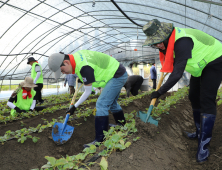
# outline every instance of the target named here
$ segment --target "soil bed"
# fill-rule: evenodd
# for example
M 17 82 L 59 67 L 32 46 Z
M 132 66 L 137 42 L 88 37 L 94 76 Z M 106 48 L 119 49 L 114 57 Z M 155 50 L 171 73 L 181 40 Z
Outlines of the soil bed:
M 134 134 L 134 137 L 142 137 L 137 141 L 132 143 L 130 147 L 121 152 L 118 151 L 113 153 L 108 159 L 108 170 L 140 170 L 151 169 L 151 170 L 180 169 L 185 170 L 195 169 L 209 170 L 222 168 L 222 124 L 220 123 L 222 120 L 222 106 L 218 106 L 218 112 L 210 148 L 211 155 L 208 161 L 202 164 L 196 163 L 195 156 L 197 148 L 197 140 L 190 140 L 183 136 L 183 130 L 190 131 L 194 130 L 194 126 L 192 116 L 192 111 L 190 103 L 187 97 L 175 105 L 171 107 L 170 114 L 163 114 L 157 127 L 148 123 L 144 123 L 138 118 L 136 118 L 136 125 L 138 132 Z M 40 138 L 37 143 L 33 143 L 31 139 L 27 139 L 23 144 L 19 143 L 16 139 L 11 140 L 0 146 L 0 169 L 5 170 L 29 170 L 34 168 L 38 168 L 47 163 L 45 156 L 52 156 L 56 158 L 60 158 L 67 155 L 75 155 L 82 152 L 83 144 L 90 142 L 94 139 L 95 135 L 94 128 L 94 117 L 90 115 L 85 122 L 82 118 L 68 122 L 68 124 L 75 127 L 73 134 L 69 141 L 62 145 L 56 145 L 51 136 L 52 132 L 51 128 L 46 129 L 40 133 L 32 133 L 31 135 Z M 61 110 L 53 113 L 38 116 L 27 119 L 20 120 L 5 124 L 0 124 L 0 136 L 4 135 L 7 130 L 15 131 L 27 127 L 35 127 L 39 124 L 43 124 L 43 118 L 51 122 L 52 118 L 57 118 L 61 115 L 65 117 L 65 110 Z M 125 113 L 129 113 L 134 110 L 139 111 L 149 107 L 150 100 L 150 96 L 145 96 L 142 98 L 134 101 L 127 106 L 122 107 Z M 110 113 L 110 123 L 115 123 L 112 116 Z M 171 93 L 168 93 L 160 98 L 163 99 Z M 92 169 L 101 169 L 97 166 L 93 166 Z M 95 107 L 95 102 L 89 106 Z M 23 120 L 23 124 L 19 122 Z M 97 160 L 99 163 L 100 159 Z

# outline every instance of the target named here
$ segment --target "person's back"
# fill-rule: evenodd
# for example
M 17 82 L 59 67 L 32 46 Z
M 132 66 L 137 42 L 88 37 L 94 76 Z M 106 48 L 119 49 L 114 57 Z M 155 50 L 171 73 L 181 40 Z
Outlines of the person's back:
M 157 75 L 156 71 L 155 64 L 153 64 L 150 69 L 151 79 L 157 79 Z
M 75 92 L 75 88 L 74 87 L 76 83 L 76 78 L 79 77 L 75 74 L 67 74 L 65 79 L 64 86 L 66 86 L 66 82 L 68 81 L 68 83 L 70 90 L 70 95 L 74 94 Z
M 150 69 L 151 78 L 153 82 L 153 89 L 156 89 L 156 83 L 157 75 L 155 65 L 155 64 L 154 62 Z
M 65 84 L 68 80 L 68 85 L 71 86 L 75 86 L 75 82 L 77 77 L 79 77 L 75 74 L 67 74 L 66 77 Z
M 141 84 L 142 86 L 143 81 L 143 77 L 139 75 L 131 75 L 130 77 L 129 75 L 127 81 L 124 86 L 127 92 L 127 97 L 129 97 L 129 92 L 131 92 L 133 96 L 137 95 L 138 93 L 138 89 L 139 91 Z

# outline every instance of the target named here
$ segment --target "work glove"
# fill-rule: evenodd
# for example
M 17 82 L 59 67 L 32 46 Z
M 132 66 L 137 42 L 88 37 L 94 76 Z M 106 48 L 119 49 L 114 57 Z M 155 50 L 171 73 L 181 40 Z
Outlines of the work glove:
M 28 110 L 32 112 L 34 110 L 30 109 Z
M 22 113 L 22 110 L 20 108 L 16 107 L 13 109 L 17 111 L 15 112 Z
M 69 108 L 66 112 L 66 114 L 70 113 L 70 115 L 73 115 L 76 109 L 76 108 L 73 104 L 73 107 Z
M 78 79 L 78 83 L 84 83 L 79 79 Z
M 155 98 L 158 98 L 162 95 L 157 91 L 153 91 L 155 92 L 152 92 L 151 96 L 151 100 Z

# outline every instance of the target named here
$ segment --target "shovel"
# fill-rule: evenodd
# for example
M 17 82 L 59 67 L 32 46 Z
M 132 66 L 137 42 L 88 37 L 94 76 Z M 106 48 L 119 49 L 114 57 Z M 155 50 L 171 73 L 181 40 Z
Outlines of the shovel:
M 145 113 L 141 111 L 138 112 L 138 118 L 139 116 L 141 120 L 146 123 L 147 122 L 148 122 L 157 126 L 158 126 L 158 120 L 153 119 L 151 116 L 150 117 L 153 108 L 157 99 L 158 98 L 155 98 L 151 100 L 150 106 L 147 113 Z M 158 88 L 160 88 L 163 81 L 163 80 L 168 73 L 165 74 L 165 76 L 163 72 L 161 72 L 160 80 L 159 81 L 157 86 L 156 91 L 160 89 Z
M 64 144 L 66 142 L 70 139 L 73 133 L 74 129 L 75 128 L 69 125 L 67 125 L 68 120 L 70 115 L 70 113 L 67 113 L 66 116 L 64 123 L 62 123 L 56 122 L 53 127 L 52 130 L 52 137 L 54 142 L 58 145 Z M 79 89 L 78 89 L 78 83 L 78 78 L 76 78 L 76 88 L 77 90 L 75 92 L 74 96 L 73 97 L 69 108 L 72 108 L 74 104 L 75 100 L 76 97 L 80 88 L 84 85 L 83 84 L 81 85 Z

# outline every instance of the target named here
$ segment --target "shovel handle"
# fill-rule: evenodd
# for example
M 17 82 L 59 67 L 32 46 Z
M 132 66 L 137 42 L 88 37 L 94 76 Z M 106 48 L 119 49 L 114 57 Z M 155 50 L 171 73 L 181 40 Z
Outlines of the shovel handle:
M 79 91 L 83 85 L 83 83 L 79 88 L 78 90 L 78 79 L 79 79 L 77 76 L 76 81 L 76 89 L 77 89 L 74 94 L 69 108 L 70 108 L 74 105 L 76 97 Z
M 64 130 L 66 127 L 70 114 L 69 112 L 67 115 L 66 113 L 66 117 L 62 127 L 61 135 L 64 131 Z
M 161 86 L 161 85 L 163 81 L 163 80 L 168 73 L 167 72 L 164 76 L 164 72 L 161 72 L 160 78 L 157 86 L 156 91 L 158 91 Z M 158 98 L 154 98 L 154 100 L 153 98 L 150 104 L 150 106 L 153 105 L 154 106 L 157 99 Z

